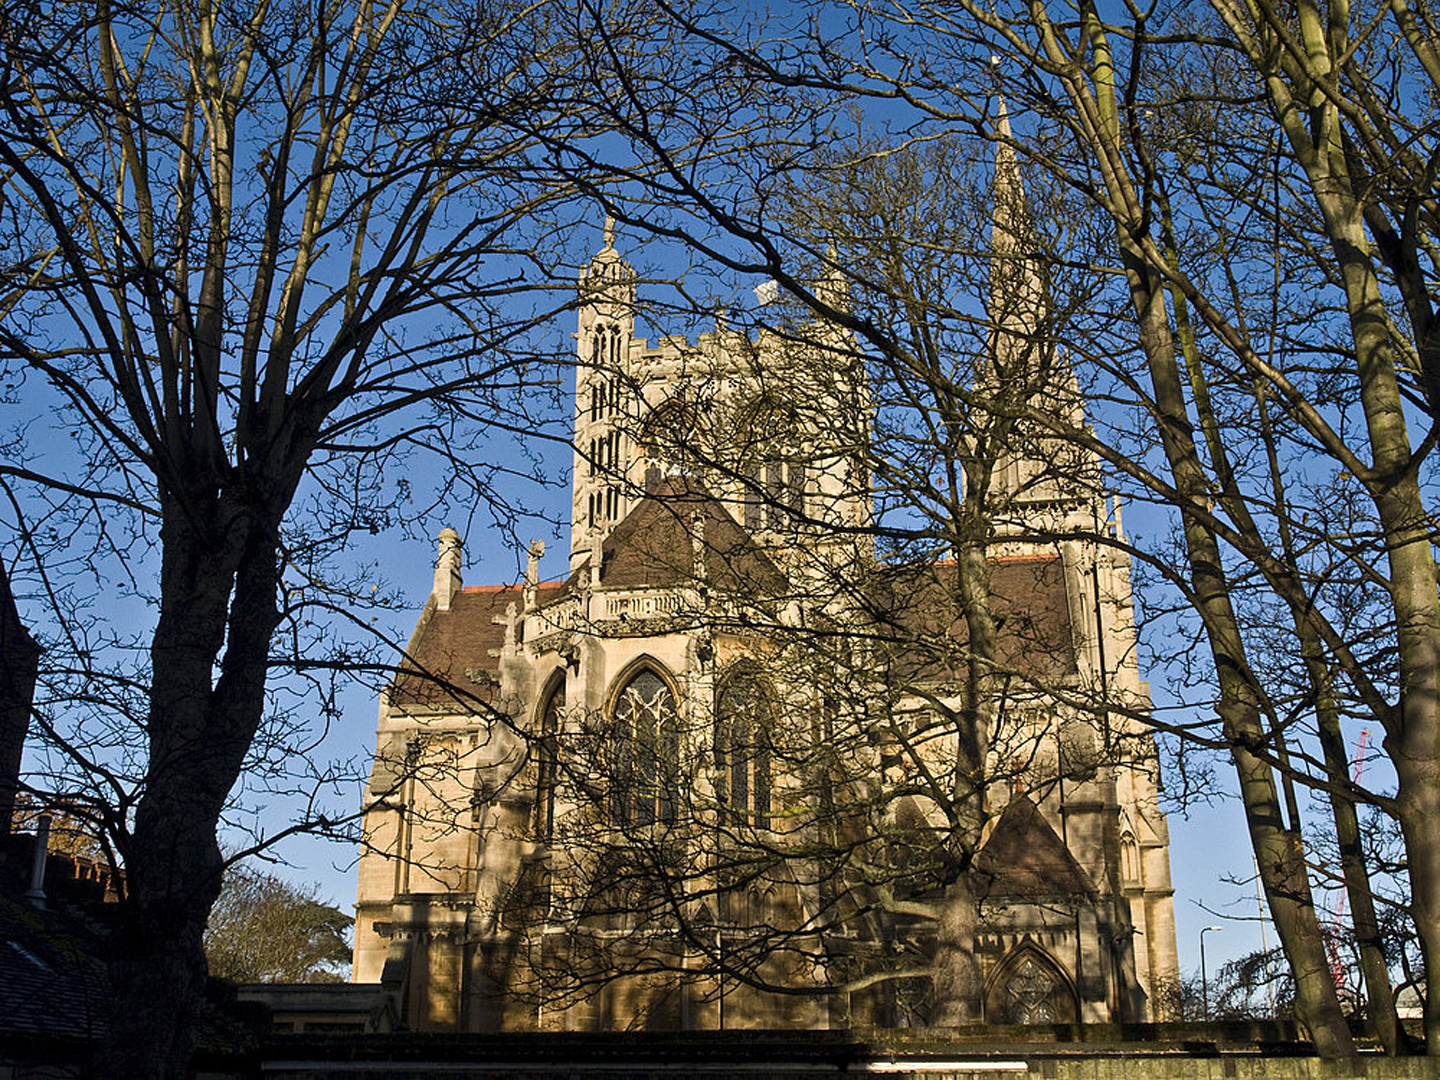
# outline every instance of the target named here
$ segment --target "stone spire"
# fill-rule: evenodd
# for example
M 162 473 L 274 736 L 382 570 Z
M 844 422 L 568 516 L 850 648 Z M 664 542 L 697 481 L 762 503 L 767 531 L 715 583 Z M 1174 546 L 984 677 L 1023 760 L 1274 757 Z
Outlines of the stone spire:
M 1007 107 L 1002 96 L 999 102 L 992 195 L 992 243 L 990 297 L 990 315 L 997 338 L 996 363 L 1003 370 L 1008 363 L 1021 359 L 1028 339 L 1033 339 L 1045 322 L 1048 297 L 1037 264 L 1034 228 L 1028 210 Z
M 1008 110 L 1001 97 L 995 131 L 995 155 L 992 194 L 992 238 L 989 313 L 991 344 L 981 381 L 998 393 L 1019 392 L 1030 405 L 1047 409 L 1077 425 L 1084 423 L 1083 400 L 1073 371 L 1057 349 L 1052 298 L 1045 282 L 1043 258 L 1027 203 Z M 1009 499 L 1014 510 L 1086 501 L 1095 481 L 1095 462 L 1090 454 L 1078 454 L 1075 448 L 1021 427 L 1021 442 L 998 460 L 993 492 Z

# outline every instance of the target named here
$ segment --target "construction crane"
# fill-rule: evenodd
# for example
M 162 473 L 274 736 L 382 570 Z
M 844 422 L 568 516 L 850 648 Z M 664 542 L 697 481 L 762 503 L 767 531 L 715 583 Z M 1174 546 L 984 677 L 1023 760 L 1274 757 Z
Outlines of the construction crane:
M 1332 931 L 1326 938 L 1326 943 L 1333 981 L 1338 991 L 1343 987 L 1345 970 L 1339 950 L 1339 940 L 1344 921 L 1348 913 L 1348 890 L 1342 887 L 1332 923 Z M 1351 783 L 1358 786 L 1364 773 L 1370 732 L 1366 729 L 1362 729 L 1358 737 L 1351 765 Z

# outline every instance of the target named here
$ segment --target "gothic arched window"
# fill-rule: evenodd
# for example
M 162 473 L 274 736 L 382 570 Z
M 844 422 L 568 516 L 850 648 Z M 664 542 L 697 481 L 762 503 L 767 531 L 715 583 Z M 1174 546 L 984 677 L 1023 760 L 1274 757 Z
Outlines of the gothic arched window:
M 768 828 L 771 810 L 773 709 L 770 696 L 759 678 L 751 671 L 742 670 L 727 678 L 722 685 L 716 700 L 714 745 L 717 777 L 716 790 L 718 799 L 730 820 Z
M 652 410 L 645 422 L 640 439 L 645 471 L 644 482 L 647 490 L 652 490 L 665 476 L 690 474 L 695 471 L 697 453 L 703 442 L 705 426 L 697 409 L 680 396 L 669 399 Z
M 616 772 L 611 800 L 614 823 L 621 826 L 644 826 L 656 823 L 673 824 L 676 820 L 676 793 L 678 764 L 678 717 L 675 697 L 668 684 L 653 670 L 643 669 L 629 679 L 617 697 L 614 709 Z
M 985 1004 L 985 1020 L 992 1023 L 1031 1024 L 1074 1023 L 1078 1014 L 1078 1004 L 1073 987 L 1056 962 L 1037 947 L 1027 942 L 1014 949 L 992 976 Z
M 1127 828 L 1122 834 L 1120 839 L 1121 873 L 1122 882 L 1127 885 L 1132 885 L 1138 883 L 1140 878 L 1140 870 L 1139 847 L 1134 834 Z
M 794 409 L 767 396 L 745 403 L 733 416 L 728 453 L 738 473 L 741 504 L 740 521 L 749 532 L 794 530 L 807 513 L 807 495 L 812 479 L 804 436 L 807 425 Z
M 534 747 L 537 765 L 533 826 L 536 839 L 547 840 L 553 837 L 555 799 L 559 768 L 559 739 L 565 702 L 565 684 L 562 678 L 553 686 L 540 712 Z

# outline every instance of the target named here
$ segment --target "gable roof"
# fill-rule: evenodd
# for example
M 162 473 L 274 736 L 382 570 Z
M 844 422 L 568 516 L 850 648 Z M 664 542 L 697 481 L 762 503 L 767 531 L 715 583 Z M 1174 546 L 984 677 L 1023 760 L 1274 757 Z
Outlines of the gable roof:
M 1058 554 L 1003 556 L 989 560 L 989 606 L 997 628 L 995 664 L 1000 673 L 1015 672 L 1034 678 L 1054 678 L 1076 673 L 1077 665 L 1063 561 Z M 896 566 L 883 574 L 871 596 L 872 614 L 882 633 L 890 633 L 895 647 L 890 658 L 896 676 L 914 682 L 949 678 L 963 658 L 969 642 L 968 626 L 961 608 L 958 567 L 951 561 Z
M 721 592 L 755 598 L 778 594 L 786 588 L 786 579 L 757 542 L 702 485 L 683 477 L 667 477 L 643 497 L 602 543 L 601 588 L 666 588 L 703 583 Z M 570 578 L 572 587 L 589 568 L 583 568 Z M 696 546 L 704 554 L 697 567 Z
M 412 639 L 404 671 L 398 674 L 391 685 L 390 700 L 395 704 L 470 709 L 478 702 L 493 703 L 497 688 L 494 679 L 485 673 L 499 672 L 498 652 L 504 643 L 506 608 L 513 603 L 518 614 L 523 608 L 523 587 L 518 584 L 491 586 L 467 586 L 452 595 L 450 609 L 442 611 L 427 602 Z M 539 585 L 539 603 L 551 603 L 568 590 L 565 582 L 550 582 Z
M 671 477 L 645 496 L 602 542 L 601 589 L 671 588 L 700 584 L 695 555 L 697 539 L 703 543 L 703 581 L 718 592 L 756 597 L 780 593 L 786 580 L 767 555 L 715 498 L 697 484 Z M 389 699 L 393 704 L 466 710 L 495 701 L 499 667 L 498 653 L 504 643 L 507 607 L 514 604 L 517 616 L 524 610 L 522 584 L 466 586 L 452 596 L 448 611 L 427 603 L 413 635 L 405 668 L 393 681 Z M 561 601 L 579 589 L 590 573 L 588 560 L 565 580 L 540 584 L 536 605 L 542 608 Z
M 975 858 L 976 893 L 980 898 L 1090 896 L 1097 892 L 1092 880 L 1029 797 L 1021 794 L 1002 813 L 988 839 Z

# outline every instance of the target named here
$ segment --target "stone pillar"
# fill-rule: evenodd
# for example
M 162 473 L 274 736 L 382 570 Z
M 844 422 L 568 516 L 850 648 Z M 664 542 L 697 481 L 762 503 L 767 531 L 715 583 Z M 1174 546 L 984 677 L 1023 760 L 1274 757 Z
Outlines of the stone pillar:
M 459 534 L 447 527 L 438 535 L 438 552 L 432 593 L 439 611 L 449 611 L 454 594 L 460 593 L 463 586 L 461 567 L 463 544 Z

